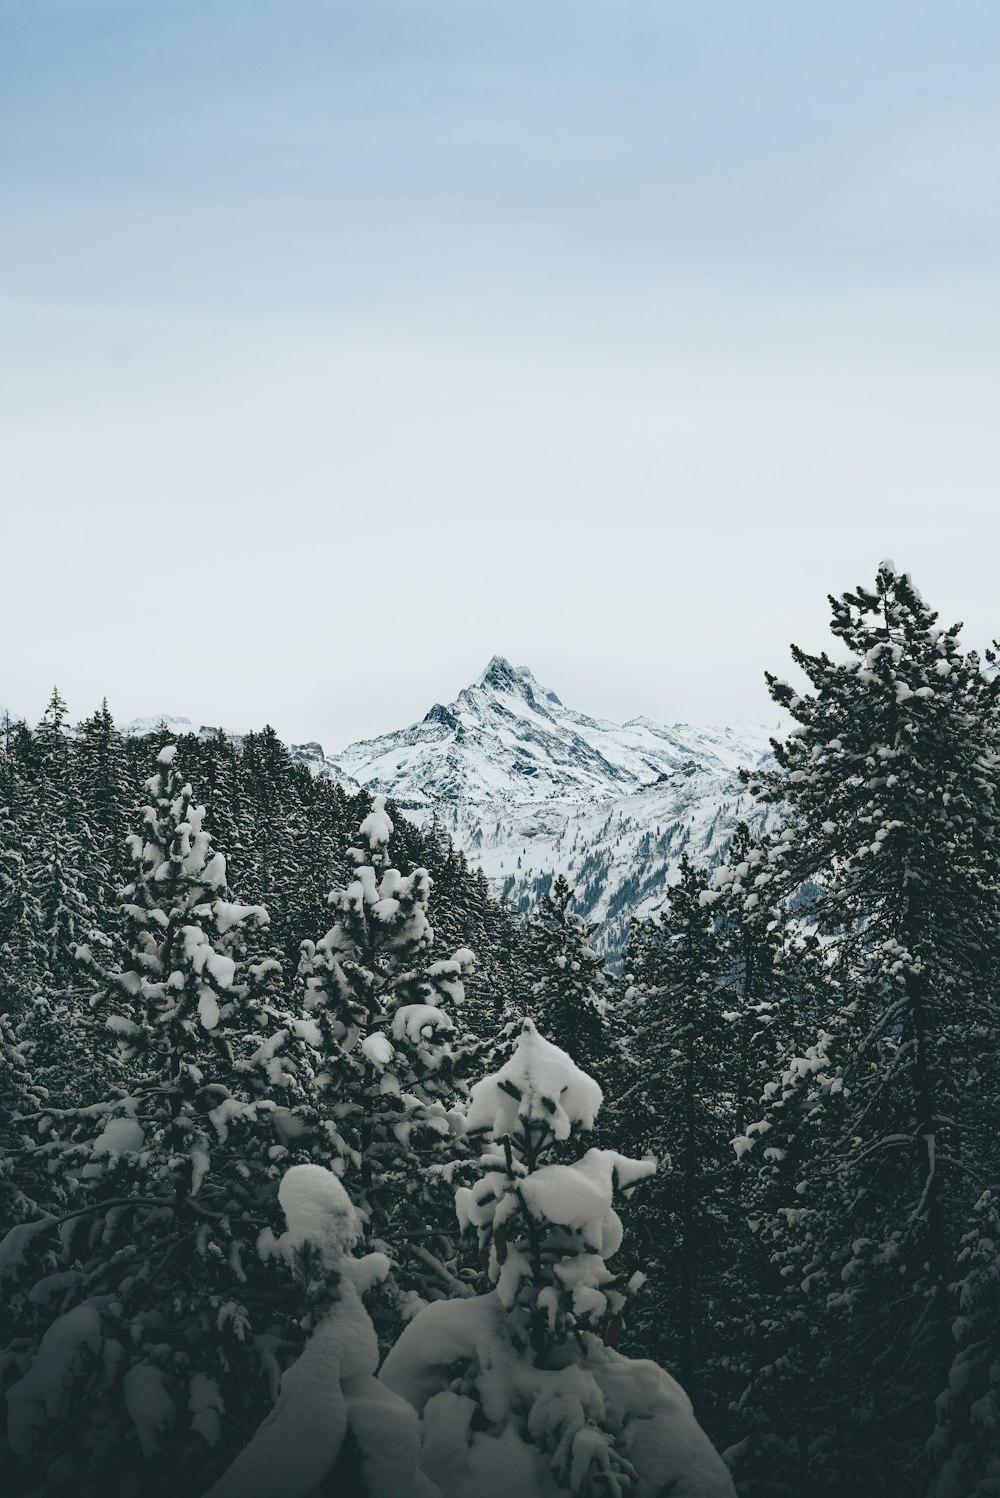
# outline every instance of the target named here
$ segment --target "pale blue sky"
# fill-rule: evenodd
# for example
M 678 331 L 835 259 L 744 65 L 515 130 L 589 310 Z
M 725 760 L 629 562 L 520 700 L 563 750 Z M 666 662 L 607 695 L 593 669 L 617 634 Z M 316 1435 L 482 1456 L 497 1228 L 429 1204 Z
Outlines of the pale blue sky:
M 911 568 L 929 600 L 981 642 L 1000 630 L 995 570 L 1000 439 L 1000 10 L 995 3 L 764 3 L 651 0 L 281 0 L 0 0 L 0 489 L 5 509 L 0 700 L 35 717 L 55 680 L 80 714 L 106 693 L 120 718 L 163 710 L 242 727 L 270 719 L 288 736 L 337 744 L 411 720 L 475 676 L 495 650 L 529 666 L 568 702 L 601 715 L 718 720 L 767 714 L 763 669 L 786 670 L 788 641 L 824 642 L 827 593 L 870 579 L 884 554 Z

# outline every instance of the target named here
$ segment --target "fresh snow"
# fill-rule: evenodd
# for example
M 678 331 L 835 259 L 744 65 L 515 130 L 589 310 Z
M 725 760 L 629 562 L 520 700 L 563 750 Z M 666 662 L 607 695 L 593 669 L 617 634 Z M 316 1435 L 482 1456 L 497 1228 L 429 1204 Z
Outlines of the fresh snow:
M 574 1124 L 586 1130 L 592 1127 L 604 1096 L 597 1082 L 578 1067 L 567 1053 L 541 1036 L 531 1020 L 525 1020 L 522 1025 L 517 1048 L 508 1062 L 496 1073 L 485 1078 L 473 1087 L 466 1120 L 469 1132 L 487 1130 L 499 1137 L 517 1129 L 519 1122 L 546 1121 L 557 1139 L 567 1139 Z
M 380 1498 L 438 1498 L 437 1490 L 416 1467 L 419 1444 L 418 1422 L 412 1407 L 374 1379 L 378 1363 L 377 1337 L 360 1295 L 389 1272 L 389 1262 L 381 1253 L 355 1260 L 349 1255 L 359 1236 L 358 1216 L 335 1175 L 318 1165 L 296 1165 L 284 1173 L 278 1194 L 288 1229 L 275 1246 L 288 1258 L 308 1243 L 319 1249 L 326 1270 L 337 1276 L 337 1295 L 331 1308 L 320 1317 L 301 1355 L 282 1375 L 276 1406 L 205 1498 L 307 1498 L 321 1488 L 337 1489 L 335 1470 L 348 1431 L 357 1449 L 367 1489 Z
M 175 1406 L 165 1386 L 162 1372 L 150 1364 L 142 1363 L 133 1366 L 125 1374 L 123 1380 L 123 1394 L 126 1409 L 136 1429 L 143 1456 L 149 1459 L 161 1449 L 160 1435 L 173 1424 L 176 1412 Z
M 84 1302 L 57 1318 L 42 1336 L 36 1356 L 27 1373 L 6 1391 L 8 1406 L 7 1439 L 12 1450 L 18 1454 L 27 1454 L 39 1444 L 49 1423 L 63 1415 L 65 1402 L 78 1369 L 96 1362 L 102 1348 L 103 1338 L 99 1312 L 94 1304 Z
M 585 1351 L 565 1368 L 534 1369 L 510 1340 L 506 1313 L 495 1292 L 474 1299 L 435 1302 L 422 1309 L 403 1331 L 384 1363 L 378 1379 L 423 1416 L 425 1433 L 420 1465 L 445 1498 L 567 1498 L 588 1468 L 607 1446 L 595 1422 L 611 1427 L 637 1479 L 627 1491 L 635 1498 L 733 1498 L 734 1489 L 727 1469 L 696 1422 L 687 1395 L 669 1375 L 652 1362 L 627 1359 L 585 1334 Z M 477 1403 L 456 1389 L 455 1368 L 468 1368 L 483 1413 L 476 1430 L 471 1422 Z M 603 1490 L 613 1495 L 617 1488 L 609 1481 Z

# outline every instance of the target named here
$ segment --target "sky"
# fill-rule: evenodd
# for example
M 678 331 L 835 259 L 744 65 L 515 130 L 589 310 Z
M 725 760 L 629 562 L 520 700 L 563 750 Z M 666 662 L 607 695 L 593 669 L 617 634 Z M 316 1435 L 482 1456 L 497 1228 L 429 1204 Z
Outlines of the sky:
M 986 0 L 439 0 L 0 0 L 0 703 L 35 720 L 55 682 L 78 716 L 107 698 L 118 720 L 164 712 L 240 730 L 270 722 L 289 740 L 318 739 L 329 749 L 411 722 L 478 676 L 494 652 L 526 665 L 567 703 L 601 717 L 716 722 L 772 716 L 763 671 L 788 674 L 788 643 L 828 644 L 826 595 L 870 582 L 884 556 L 911 571 L 927 600 L 979 647 L 1000 633 L 996 564 L 1000 531 L 1000 6 Z

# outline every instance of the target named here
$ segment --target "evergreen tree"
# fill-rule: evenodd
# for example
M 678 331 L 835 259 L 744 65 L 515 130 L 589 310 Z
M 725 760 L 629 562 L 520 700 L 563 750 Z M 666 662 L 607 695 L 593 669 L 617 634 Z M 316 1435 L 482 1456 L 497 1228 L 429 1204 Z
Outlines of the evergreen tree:
M 59 1197 L 0 1243 L 0 1263 L 14 1283 L 7 1291 L 7 1442 L 15 1489 L 43 1496 L 68 1489 L 84 1498 L 134 1489 L 165 1496 L 201 1485 L 241 1447 L 267 1409 L 267 1391 L 303 1343 L 292 1301 L 280 1293 L 281 1266 L 258 1254 L 259 1235 L 276 1221 L 277 1181 L 285 1165 L 311 1153 L 335 1157 L 315 1104 L 320 1037 L 309 1020 L 288 1018 L 274 1004 L 275 963 L 251 961 L 252 932 L 267 925 L 266 911 L 237 903 L 228 891 L 225 864 L 203 829 L 204 813 L 174 767 L 174 745 L 159 752 L 140 832 L 129 838 L 135 877 L 124 893 L 125 945 L 123 965 L 105 976 L 93 1013 L 92 1051 L 99 1056 L 103 1026 L 129 1066 L 128 1087 L 114 1087 L 94 1105 L 47 1108 L 21 1140 L 16 1166 L 30 1175 L 41 1162 L 59 1160 Z
M 947 1386 L 938 1401 L 938 1425 L 930 1444 L 931 1453 L 940 1465 L 932 1488 L 933 1498 L 995 1498 L 1000 1491 L 1000 1191 L 988 1189 L 977 1200 L 958 1255 L 960 1277 L 954 1291 L 956 1312 L 955 1333 L 958 1344 Z
M 792 650 L 812 689 L 803 694 L 769 676 L 771 695 L 798 723 L 786 744 L 775 744 L 778 771 L 748 778 L 763 799 L 785 806 L 788 823 L 783 855 L 754 882 L 793 889 L 811 880 L 814 895 L 803 916 L 815 925 L 824 947 L 829 999 L 817 1043 L 789 1063 L 750 1142 L 750 1158 L 765 1154 L 765 1173 L 784 1178 L 785 1200 L 766 1225 L 775 1259 L 792 1282 L 805 1286 L 825 1322 L 822 1375 L 814 1382 L 806 1472 L 810 1492 L 911 1493 L 920 1480 L 920 1455 L 952 1357 L 951 1273 L 960 1233 L 979 1188 L 973 1182 L 980 1144 L 968 1124 L 967 1080 L 986 1038 L 996 1034 L 997 823 L 995 795 L 997 693 L 975 654 L 961 654 L 958 625 L 942 630 L 907 575 L 883 562 L 874 586 L 832 599 L 832 630 L 847 659 Z
M 391 1317 L 459 1284 L 445 1261 L 454 1255 L 449 1234 L 429 1230 L 427 1215 L 435 1190 L 450 1174 L 441 1143 L 459 1128 L 452 1042 L 456 1027 L 448 1009 L 464 1000 L 463 980 L 474 964 L 472 953 L 463 947 L 447 959 L 433 959 L 434 932 L 427 917 L 431 880 L 423 867 L 404 875 L 390 864 L 389 845 L 394 829 L 382 796 L 376 796 L 359 830 L 368 850 L 351 850 L 357 865 L 353 881 L 329 895 L 336 922 L 319 943 L 305 943 L 300 971 L 304 984 L 306 1009 L 319 1026 L 334 1072 L 335 1111 L 345 1136 L 352 1142 L 344 1181 L 361 1213 L 368 1243 L 394 1257 L 403 1298 Z
M 824 993 L 821 954 L 815 936 L 795 918 L 783 882 L 770 877 L 787 853 L 789 839 L 782 833 L 756 838 L 745 824 L 737 826 L 725 861 L 715 869 L 703 899 L 713 914 L 723 992 L 722 1074 L 725 1089 L 719 1096 L 735 1148 L 725 1150 L 719 1180 L 727 1226 L 727 1254 L 720 1268 L 729 1292 L 725 1343 L 720 1347 L 713 1370 L 718 1402 L 716 1417 L 722 1417 L 727 1404 L 744 1426 L 743 1438 L 733 1443 L 732 1457 L 742 1498 L 785 1494 L 796 1484 L 805 1492 L 801 1458 L 808 1444 L 804 1434 L 811 1411 L 812 1377 L 823 1360 L 818 1319 L 808 1315 L 799 1286 L 781 1273 L 763 1226 L 785 1202 L 787 1191 L 782 1171 L 745 1169 L 741 1156 L 754 1145 L 747 1132 L 775 1088 L 774 1077 L 807 1046 Z
M 607 1019 L 611 986 L 603 960 L 591 941 L 597 926 L 587 922 L 570 908 L 575 893 L 561 873 L 528 919 L 527 960 L 534 978 L 529 1009 L 540 1029 L 559 1047 L 572 1051 L 586 1070 L 603 1081 L 611 1035 Z
M 565 1498 L 610 1494 L 620 1498 L 732 1498 L 734 1490 L 725 1468 L 692 1418 L 690 1404 L 673 1380 L 650 1362 L 635 1363 L 613 1351 L 628 1295 L 642 1286 L 641 1273 L 627 1281 L 606 1263 L 622 1245 L 622 1226 L 612 1203 L 655 1170 L 654 1162 L 632 1160 L 612 1150 L 590 1148 L 578 1159 L 580 1135 L 593 1129 L 602 1098 L 599 1086 L 525 1020 L 510 1061 L 474 1087 L 467 1126 L 483 1143 L 479 1180 L 456 1193 L 459 1217 L 477 1235 L 488 1282 L 495 1288 L 480 1297 L 427 1306 L 405 1329 L 384 1363 L 379 1382 L 410 1401 L 422 1418 L 422 1468 L 447 1498 L 503 1486 Z
M 21 1014 L 45 969 L 46 953 L 41 904 L 29 880 L 24 847 L 24 819 L 18 825 L 7 806 L 0 809 L 0 1011 L 16 1016 Z
M 289 1227 L 266 1251 L 290 1263 L 296 1295 L 307 1307 L 309 1338 L 300 1356 L 283 1375 L 275 1407 L 205 1498 L 307 1498 L 316 1493 L 339 1493 L 352 1498 L 436 1498 L 436 1493 L 417 1471 L 419 1436 L 415 1414 L 408 1404 L 374 1381 L 379 1351 L 375 1330 L 361 1303 L 362 1294 L 387 1276 L 389 1261 L 377 1252 L 356 1259 L 351 1252 L 361 1234 L 356 1214 L 337 1177 L 320 1166 L 304 1164 L 290 1167 L 281 1180 L 278 1196 Z
M 99 941 L 94 901 L 104 896 L 106 867 L 99 858 L 89 823 L 84 816 L 82 794 L 68 733 L 66 704 L 55 689 L 34 734 L 32 763 L 34 823 L 27 849 L 29 878 L 42 913 L 47 972 L 58 986 L 72 981 L 76 974 L 76 944 Z M 100 870 L 95 879 L 91 871 Z
M 721 951 L 716 936 L 706 875 L 684 855 L 662 915 L 636 927 L 628 962 L 632 981 L 628 995 L 629 1028 L 637 1075 L 625 1097 L 612 1104 L 612 1115 L 628 1149 L 648 1151 L 662 1162 L 659 1178 L 637 1207 L 632 1224 L 650 1257 L 651 1281 L 636 1334 L 657 1359 L 677 1367 L 681 1382 L 698 1404 L 711 1408 L 710 1371 L 730 1319 L 720 1299 L 731 1229 L 725 1182 L 733 1131 L 731 1082 L 723 1068 L 727 1022 Z
M 91 900 L 112 908 L 121 885 L 126 882 L 128 873 L 126 833 L 134 818 L 136 797 L 122 737 L 116 727 L 105 697 L 97 711 L 78 725 L 72 753 L 82 802 L 95 847 L 99 849 L 101 868 L 92 872 Z M 98 873 L 104 879 L 102 884 L 94 876 Z

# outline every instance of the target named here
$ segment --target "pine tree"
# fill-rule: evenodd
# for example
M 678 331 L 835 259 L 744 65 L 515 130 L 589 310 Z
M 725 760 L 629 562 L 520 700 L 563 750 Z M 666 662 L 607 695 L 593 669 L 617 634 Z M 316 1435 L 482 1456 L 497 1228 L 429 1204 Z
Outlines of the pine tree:
M 423 1419 L 422 1467 L 446 1498 L 457 1498 L 498 1475 L 514 1489 L 570 1498 L 601 1494 L 646 1498 L 668 1491 L 679 1498 L 733 1498 L 729 1475 L 692 1418 L 690 1404 L 676 1384 L 651 1362 L 635 1363 L 613 1351 L 629 1294 L 641 1287 L 641 1273 L 627 1281 L 606 1263 L 620 1248 L 623 1228 L 612 1203 L 655 1170 L 654 1162 L 632 1160 L 612 1150 L 590 1148 L 578 1159 L 580 1135 L 593 1129 L 602 1098 L 599 1086 L 525 1020 L 510 1061 L 474 1087 L 467 1120 L 470 1133 L 483 1141 L 479 1180 L 456 1194 L 460 1220 L 477 1234 L 490 1291 L 479 1297 L 426 1306 L 405 1329 L 384 1363 L 379 1382 L 411 1402 Z
M 787 1196 L 768 1224 L 774 1257 L 824 1312 L 824 1389 L 815 1384 L 807 1464 L 809 1479 L 847 1493 L 913 1492 L 937 1393 L 945 1384 L 953 1348 L 949 1285 L 959 1235 L 978 1190 L 973 1176 L 980 1147 L 965 1086 L 986 1039 L 997 1034 L 995 934 L 998 921 L 998 846 L 995 798 L 997 681 L 987 680 L 977 656 L 959 651 L 959 626 L 942 630 L 907 575 L 883 562 L 874 586 L 832 599 L 832 631 L 848 658 L 792 652 L 812 689 L 803 694 L 769 676 L 770 693 L 798 724 L 786 744 L 776 744 L 777 772 L 748 777 L 760 796 L 787 809 L 785 852 L 755 882 L 793 890 L 811 881 L 812 899 L 801 914 L 815 925 L 823 944 L 829 1000 L 816 1043 L 791 1062 L 773 1092 L 749 1156 L 770 1155 L 767 1173 L 784 1176 Z
M 0 810 L 0 1010 L 15 1017 L 22 1014 L 45 969 L 46 959 L 43 915 L 40 902 L 29 880 L 24 847 L 24 819 L 16 823 L 9 808 L 3 806 Z
M 127 881 L 128 869 L 125 835 L 134 818 L 136 797 L 122 737 L 117 729 L 105 698 L 97 711 L 78 725 L 72 750 L 80 796 L 95 848 L 99 849 L 100 867 L 91 871 L 90 899 L 96 904 L 113 907 L 121 885 Z
M 237 903 L 228 890 L 224 860 L 203 829 L 204 811 L 176 771 L 174 745 L 159 753 L 140 832 L 129 838 L 135 878 L 124 894 L 125 944 L 121 966 L 102 977 L 93 1013 L 92 1053 L 114 1041 L 130 1071 L 128 1087 L 113 1087 L 95 1104 L 44 1109 L 21 1138 L 16 1169 L 29 1173 L 57 1158 L 61 1197 L 0 1242 L 0 1263 L 13 1280 L 4 1297 L 9 1310 L 7 1438 L 16 1483 L 40 1497 L 68 1489 L 84 1498 L 102 1498 L 120 1483 L 160 1496 L 202 1485 L 234 1455 L 267 1410 L 267 1391 L 303 1344 L 292 1301 L 281 1293 L 282 1266 L 257 1253 L 260 1234 L 276 1222 L 278 1179 L 287 1164 L 311 1157 L 336 1158 L 317 1104 L 320 1037 L 311 1021 L 284 1015 L 275 1002 L 275 963 L 252 961 L 252 933 L 266 926 L 266 911 Z
M 267 1252 L 290 1264 L 297 1299 L 305 1304 L 310 1337 L 298 1359 L 283 1374 L 275 1407 L 205 1498 L 307 1498 L 316 1493 L 336 1492 L 355 1498 L 435 1498 L 417 1471 L 419 1436 L 413 1408 L 374 1381 L 379 1349 L 375 1332 L 360 1297 L 388 1274 L 389 1260 L 375 1252 L 358 1259 L 351 1253 L 361 1234 L 357 1216 L 337 1177 L 321 1167 L 305 1164 L 290 1167 L 281 1180 L 279 1198 L 288 1226 L 281 1238 L 267 1243 Z
M 995 1498 L 1000 1491 L 1000 1191 L 987 1188 L 977 1200 L 958 1257 L 960 1277 L 954 1291 L 956 1312 L 955 1333 L 958 1344 L 946 1389 L 937 1402 L 938 1425 L 930 1444 L 931 1455 L 940 1465 L 932 1488 L 933 1498 Z
M 734 1410 L 746 1431 L 732 1449 L 737 1481 L 744 1498 L 787 1493 L 789 1483 L 803 1485 L 799 1445 L 811 1407 L 812 1378 L 823 1359 L 815 1317 L 807 1317 L 798 1284 L 791 1285 L 774 1258 L 765 1226 L 787 1197 L 784 1173 L 776 1168 L 757 1171 L 746 1168 L 743 1157 L 756 1140 L 747 1135 L 789 1058 L 798 1058 L 815 1030 L 817 1005 L 824 989 L 821 950 L 814 935 L 795 918 L 784 882 L 770 877 L 785 855 L 789 842 L 781 831 L 755 838 L 743 823 L 736 828 L 725 861 L 715 869 L 703 899 L 713 915 L 724 1001 L 721 1066 L 724 1089 L 717 1100 L 728 1116 L 733 1148 L 724 1154 L 719 1180 L 727 1229 L 727 1255 L 721 1269 L 729 1294 L 725 1324 L 726 1338 L 713 1369 L 720 1407 Z
M 359 829 L 368 850 L 352 850 L 357 867 L 353 881 L 329 895 L 336 922 L 319 943 L 305 943 L 300 968 L 307 1010 L 319 1026 L 334 1071 L 335 1112 L 351 1147 L 344 1181 L 363 1218 L 367 1242 L 393 1256 L 402 1300 L 387 1313 L 375 1311 L 381 1330 L 400 1313 L 458 1284 L 446 1261 L 454 1255 L 449 1233 L 429 1230 L 428 1208 L 448 1174 L 441 1146 L 459 1127 L 452 1043 L 456 1028 L 448 1009 L 464 1000 L 464 977 L 472 970 L 473 954 L 462 947 L 449 958 L 433 959 L 434 932 L 427 917 L 431 880 L 423 867 L 404 875 L 390 864 L 389 845 L 394 829 L 382 796 L 376 796 Z
M 643 1304 L 640 1336 L 656 1357 L 677 1367 L 680 1380 L 695 1400 L 710 1408 L 709 1368 L 719 1353 L 718 1338 L 727 1320 L 716 1301 L 727 1255 L 731 1227 L 724 1183 L 733 1132 L 731 1083 L 723 1068 L 727 1025 L 721 949 L 716 936 L 706 876 L 684 854 L 662 915 L 636 927 L 628 964 L 632 982 L 629 990 L 630 1042 L 638 1075 L 625 1096 L 612 1103 L 612 1113 L 629 1150 L 648 1150 L 663 1163 L 656 1183 L 637 1208 L 633 1223 L 650 1256 L 651 1283 Z
M 57 985 L 64 985 L 76 976 L 76 944 L 99 941 L 94 901 L 104 894 L 106 866 L 101 864 L 89 824 L 84 815 L 82 793 L 67 727 L 66 704 L 55 689 L 34 734 L 33 775 L 34 824 L 28 846 L 29 878 L 41 909 L 48 973 Z M 86 875 L 97 867 L 100 871 L 96 879 Z

